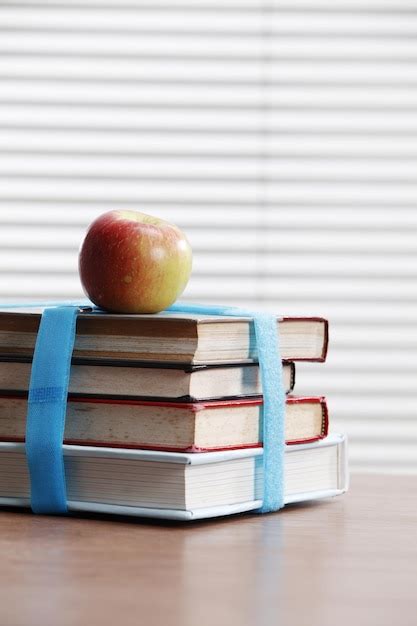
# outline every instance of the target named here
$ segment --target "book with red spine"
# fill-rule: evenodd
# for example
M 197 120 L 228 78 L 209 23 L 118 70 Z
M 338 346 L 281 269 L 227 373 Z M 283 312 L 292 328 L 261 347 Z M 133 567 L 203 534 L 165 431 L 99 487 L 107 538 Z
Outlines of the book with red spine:
M 233 317 L 209 315 L 183 314 L 166 312 L 150 315 L 131 315 L 106 313 L 94 314 L 88 311 L 80 314 L 77 320 L 77 333 L 74 350 L 74 358 L 132 361 L 153 361 L 169 363 L 186 363 L 207 365 L 223 363 L 257 362 L 256 344 L 252 319 L 248 317 Z M 328 343 L 328 321 L 319 317 L 276 317 L 280 338 L 282 359 L 289 361 L 325 361 Z M 0 357 L 19 356 L 32 356 L 43 308 L 0 309 Z
M 132 448 L 184 452 L 205 452 L 240 448 L 261 447 L 262 417 L 262 397 L 188 403 L 149 401 L 136 399 L 84 397 L 70 396 L 68 400 L 64 443 L 79 445 Z M 288 396 L 286 402 L 286 443 L 292 445 L 317 441 L 325 437 L 328 432 L 328 412 L 325 398 Z M 27 394 L 1 394 L 0 399 L 0 441 L 23 442 L 25 434 L 25 418 L 27 410 Z

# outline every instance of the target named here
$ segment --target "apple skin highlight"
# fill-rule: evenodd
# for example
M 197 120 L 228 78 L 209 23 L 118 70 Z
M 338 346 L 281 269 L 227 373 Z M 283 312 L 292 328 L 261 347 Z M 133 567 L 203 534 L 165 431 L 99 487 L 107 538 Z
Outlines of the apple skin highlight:
M 85 293 L 94 304 L 110 312 L 129 313 L 156 313 L 165 309 L 175 302 L 187 285 L 191 273 L 192 263 L 192 252 L 191 247 L 184 233 L 176 226 L 158 218 L 134 211 L 115 211 L 105 213 L 97 218 L 89 227 L 80 248 L 79 259 L 79 272 L 81 283 Z

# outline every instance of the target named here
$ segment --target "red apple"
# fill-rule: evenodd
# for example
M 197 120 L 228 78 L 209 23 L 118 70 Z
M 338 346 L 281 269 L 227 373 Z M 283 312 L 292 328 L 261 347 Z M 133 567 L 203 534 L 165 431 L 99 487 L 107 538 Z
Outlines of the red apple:
M 91 301 L 101 308 L 112 312 L 129 313 L 155 313 L 163 310 L 175 302 L 186 286 L 191 272 L 192 260 L 192 252 L 191 247 L 184 233 L 176 226 L 158 218 L 135 211 L 114 210 L 101 215 L 90 225 L 80 249 L 79 258 L 79 274 L 84 291 Z

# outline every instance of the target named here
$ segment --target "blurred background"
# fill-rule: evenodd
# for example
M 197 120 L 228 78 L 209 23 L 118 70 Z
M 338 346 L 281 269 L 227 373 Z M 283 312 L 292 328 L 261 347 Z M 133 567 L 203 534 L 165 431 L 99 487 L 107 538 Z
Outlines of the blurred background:
M 353 470 L 417 473 L 417 0 L 85 0 L 0 0 L 0 301 L 75 298 L 82 294 L 77 274 L 77 251 L 86 226 L 96 215 L 114 208 L 134 208 L 174 221 L 187 232 L 195 252 L 194 274 L 184 297 L 189 300 L 258 307 L 289 315 L 323 315 L 331 321 L 331 341 L 327 365 L 299 365 L 296 392 L 328 395 L 333 429 L 349 432 Z

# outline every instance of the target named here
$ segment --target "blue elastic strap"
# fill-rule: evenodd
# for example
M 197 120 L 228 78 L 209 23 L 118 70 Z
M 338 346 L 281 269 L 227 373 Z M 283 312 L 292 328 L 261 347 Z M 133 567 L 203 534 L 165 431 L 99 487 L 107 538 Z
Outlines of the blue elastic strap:
M 278 510 L 284 506 L 284 456 L 285 434 L 285 394 L 282 377 L 282 365 L 277 327 L 277 319 L 275 315 L 248 311 L 234 307 L 208 306 L 178 303 L 170 307 L 168 311 L 185 313 L 206 314 L 239 317 L 253 317 L 257 352 L 260 370 L 263 394 L 263 503 L 259 513 L 266 513 Z
M 46 308 L 42 316 L 35 346 L 30 379 L 26 433 L 26 455 L 29 469 L 31 488 L 31 506 L 34 513 L 47 514 L 63 514 L 67 512 L 67 504 L 64 463 L 62 450 L 71 360 L 75 338 L 76 318 L 80 310 L 79 306 L 64 306 L 55 308 Z
M 63 513 L 67 512 L 64 465 L 62 450 L 70 366 L 75 336 L 76 317 L 80 309 L 76 303 L 68 303 L 68 306 L 46 309 L 43 314 L 35 348 L 30 385 L 26 438 L 26 450 L 31 482 L 31 501 L 33 511 L 37 513 Z M 253 317 L 254 329 L 264 398 L 263 409 L 263 503 L 258 512 L 265 513 L 278 510 L 284 506 L 284 490 L 285 396 L 282 378 L 282 365 L 279 347 L 276 316 L 268 314 L 249 311 L 233 307 L 227 307 L 179 303 L 168 308 L 170 312 L 205 314 L 238 317 Z M 43 303 L 44 306 L 52 306 L 58 303 Z M 29 307 L 34 305 L 24 304 Z

